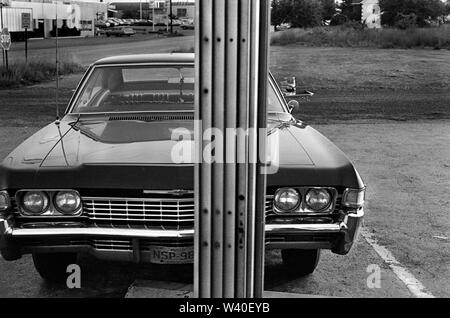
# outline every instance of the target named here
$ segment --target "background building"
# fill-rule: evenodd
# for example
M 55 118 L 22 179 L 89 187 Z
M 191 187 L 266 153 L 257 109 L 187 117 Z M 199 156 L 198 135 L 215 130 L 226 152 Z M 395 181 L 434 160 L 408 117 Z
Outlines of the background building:
M 14 0 L 8 1 L 3 0 L 4 4 L 0 18 L 0 24 L 8 28 L 14 40 L 23 38 L 24 30 L 21 23 L 21 13 L 26 12 L 31 14 L 32 27 L 29 31 L 29 37 L 50 37 L 55 35 L 57 25 L 59 36 L 94 36 L 95 32 L 95 21 L 100 18 L 107 16 L 108 8 L 108 4 L 99 2 L 63 1 L 41 0 L 17 1 Z
M 111 4 L 117 12 L 112 15 L 117 18 L 133 19 L 156 20 L 167 18 L 170 8 L 170 2 L 167 0 L 155 0 L 157 1 L 143 0 L 141 2 L 137 1 L 133 2 L 112 2 Z M 181 1 L 172 0 L 172 14 L 178 18 L 195 19 L 195 2 Z M 153 18 L 153 10 L 156 16 Z M 154 10 L 152 9 L 154 4 Z
M 356 6 L 357 10 L 361 10 L 361 21 L 366 24 L 368 28 L 381 28 L 381 11 L 379 3 L 379 0 L 356 0 L 352 3 Z

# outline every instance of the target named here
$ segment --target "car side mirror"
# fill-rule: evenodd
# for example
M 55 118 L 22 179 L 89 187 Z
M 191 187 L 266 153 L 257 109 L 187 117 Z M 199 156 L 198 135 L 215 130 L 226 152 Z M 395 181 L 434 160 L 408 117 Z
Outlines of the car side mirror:
M 291 100 L 289 101 L 287 106 L 288 106 L 289 113 L 298 112 L 300 109 L 300 105 L 298 101 L 296 100 Z
M 281 88 L 282 92 L 285 96 L 293 96 L 297 95 L 296 82 L 296 77 L 285 77 L 280 83 Z

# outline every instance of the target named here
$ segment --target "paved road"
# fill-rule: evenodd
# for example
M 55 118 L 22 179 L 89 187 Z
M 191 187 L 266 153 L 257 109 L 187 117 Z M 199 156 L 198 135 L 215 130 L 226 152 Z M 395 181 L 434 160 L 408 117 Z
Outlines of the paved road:
M 110 38 L 88 39 L 82 42 L 83 39 L 61 39 L 60 42 L 59 56 L 61 61 L 75 61 L 83 65 L 87 65 L 101 58 L 117 55 L 130 54 L 159 53 L 168 53 L 166 52 L 189 50 L 194 46 L 194 35 L 187 35 L 186 36 L 166 37 L 159 38 L 155 36 L 138 36 L 135 38 Z M 29 58 L 31 60 L 43 59 L 51 61 L 55 60 L 55 42 L 50 40 L 44 40 L 49 47 L 44 47 L 39 43 L 32 43 L 30 47 Z M 24 44 L 17 43 L 14 50 L 11 52 L 10 57 L 12 61 L 24 59 L 22 46 Z M 185 31 L 189 34 L 193 31 Z

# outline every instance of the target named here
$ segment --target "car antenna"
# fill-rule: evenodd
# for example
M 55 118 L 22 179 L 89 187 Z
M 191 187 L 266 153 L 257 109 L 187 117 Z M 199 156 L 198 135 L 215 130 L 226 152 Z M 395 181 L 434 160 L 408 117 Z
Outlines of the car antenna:
M 180 77 L 180 80 L 179 85 L 180 91 L 179 102 L 182 103 L 184 102 L 183 97 L 183 86 L 185 79 L 181 71 L 181 69 L 178 69 Z
M 55 31 L 55 61 L 56 71 L 55 69 L 56 75 L 56 89 L 55 93 L 56 111 L 56 119 L 55 124 L 59 126 L 60 122 L 59 111 L 59 70 L 58 43 L 58 1 L 55 1 L 56 12 Z

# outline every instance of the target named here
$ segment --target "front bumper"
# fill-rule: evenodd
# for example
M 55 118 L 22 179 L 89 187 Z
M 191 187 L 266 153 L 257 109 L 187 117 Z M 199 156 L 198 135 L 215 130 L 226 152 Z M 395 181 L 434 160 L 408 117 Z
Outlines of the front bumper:
M 0 251 L 5 260 L 16 260 L 24 254 L 39 251 L 65 252 L 70 251 L 87 251 L 102 259 L 143 260 L 137 255 L 140 239 L 158 246 L 158 242 L 182 242 L 193 245 L 194 229 L 178 230 L 147 229 L 113 228 L 104 228 L 84 225 L 80 223 L 50 223 L 44 227 L 15 227 L 12 217 L 0 217 Z M 329 249 L 334 253 L 344 255 L 348 253 L 356 240 L 364 217 L 364 211 L 361 209 L 345 216 L 343 222 L 323 224 L 265 224 L 266 242 L 266 248 L 283 249 Z M 109 238 L 130 240 L 136 247 L 128 250 L 103 249 L 91 244 L 55 244 L 55 242 L 70 242 L 74 240 L 104 239 Z M 26 243 L 31 240 L 43 240 L 38 246 L 30 246 Z

